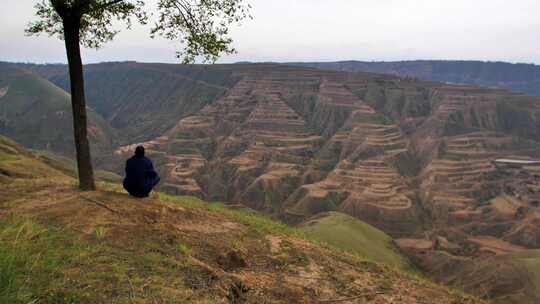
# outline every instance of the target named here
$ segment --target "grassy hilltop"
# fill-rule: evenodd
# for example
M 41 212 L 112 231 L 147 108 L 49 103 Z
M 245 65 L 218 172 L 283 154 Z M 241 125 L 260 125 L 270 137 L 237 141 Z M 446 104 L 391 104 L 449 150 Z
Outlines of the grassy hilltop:
M 410 270 L 410 266 L 406 259 L 397 252 L 390 236 L 379 230 L 365 223 L 345 214 L 336 212 L 332 212 L 319 215 L 303 224 L 300 228 L 307 236 L 319 240 L 337 248 L 354 253 L 377 262 L 401 269 L 406 270 Z
M 0 270 L 0 303 L 335 303 L 434 303 L 478 303 L 482 301 L 459 294 L 391 268 L 313 242 L 301 232 L 245 209 L 233 210 L 219 204 L 211 204 L 189 197 L 155 196 L 146 200 L 135 200 L 120 191 L 118 185 L 101 183 L 98 191 L 82 193 L 77 190 L 73 178 L 46 164 L 8 139 L 0 136 Z

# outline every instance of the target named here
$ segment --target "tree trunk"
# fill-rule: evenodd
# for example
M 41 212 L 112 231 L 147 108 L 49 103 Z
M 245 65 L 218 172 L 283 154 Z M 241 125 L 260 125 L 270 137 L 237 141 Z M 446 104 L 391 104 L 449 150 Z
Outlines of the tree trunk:
M 76 151 L 80 189 L 84 191 L 90 191 L 95 190 L 95 185 L 91 158 L 90 147 L 87 135 L 87 118 L 85 94 L 83 68 L 80 50 L 80 18 L 73 17 L 63 21 L 65 43 L 69 68 L 72 108 L 73 116 L 74 138 Z

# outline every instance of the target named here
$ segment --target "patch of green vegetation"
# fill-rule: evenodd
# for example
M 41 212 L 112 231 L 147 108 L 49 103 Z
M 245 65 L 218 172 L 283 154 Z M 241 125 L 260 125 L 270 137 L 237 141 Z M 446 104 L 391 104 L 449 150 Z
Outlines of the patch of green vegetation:
M 105 227 L 96 227 L 93 234 L 96 240 L 98 240 L 102 239 L 106 236 L 107 230 Z
M 7 138 L 0 135 L 0 172 L 5 175 L 15 178 L 34 178 L 50 176 L 56 174 L 58 176 L 59 172 L 44 164 L 25 151 L 14 142 Z
M 16 143 L 8 138 L 4 136 L 0 136 L 0 146 L 11 147 L 17 146 L 16 145 Z
M 189 246 L 185 244 L 180 243 L 176 245 L 179 253 L 183 255 L 190 255 L 192 251 L 192 250 Z
M 17 154 L 23 154 L 23 153 L 18 145 L 14 142 L 6 137 L 0 135 L 0 161 L 8 161 L 17 160 L 18 158 Z
M 190 254 L 191 248 L 186 245 L 170 245 L 152 235 L 139 239 L 131 246 L 117 247 L 102 238 L 106 229 L 96 228 L 90 239 L 86 240 L 68 229 L 45 225 L 33 220 L 13 217 L 3 218 L 0 224 L 0 303 L 19 304 L 35 303 L 39 304 L 114 303 L 124 304 L 149 301 L 153 303 L 193 303 L 193 292 L 185 284 L 184 272 L 189 271 L 190 267 L 181 256 Z M 211 303 L 211 299 L 206 295 L 198 295 L 196 303 Z M 153 277 L 155 284 L 148 286 L 148 277 Z
M 4 153 L 3 154 L 1 150 L 0 153 L 0 162 L 5 162 L 17 160 L 17 158 L 16 156 Z
M 74 241 L 74 237 L 65 231 L 58 229 L 45 227 L 31 220 L 10 218 L 3 220 L 0 224 L 0 303 L 77 303 L 78 296 L 63 287 L 61 281 L 62 275 L 61 270 L 68 264 L 76 263 L 79 258 L 84 247 Z
M 366 223 L 342 213 L 332 212 L 314 219 L 301 226 L 301 230 L 310 238 L 329 245 L 336 248 L 358 255 L 363 258 L 403 270 L 411 270 L 407 260 L 398 253 L 394 247 L 390 236 Z

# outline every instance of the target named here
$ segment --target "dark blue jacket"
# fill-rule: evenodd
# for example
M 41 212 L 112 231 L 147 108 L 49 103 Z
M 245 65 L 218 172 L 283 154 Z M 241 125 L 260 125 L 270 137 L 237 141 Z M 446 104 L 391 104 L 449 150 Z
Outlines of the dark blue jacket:
M 160 179 L 152 164 L 151 160 L 145 157 L 140 157 L 134 156 L 127 160 L 125 171 L 124 188 L 132 195 L 141 197 L 148 196 L 154 186 L 158 184 Z

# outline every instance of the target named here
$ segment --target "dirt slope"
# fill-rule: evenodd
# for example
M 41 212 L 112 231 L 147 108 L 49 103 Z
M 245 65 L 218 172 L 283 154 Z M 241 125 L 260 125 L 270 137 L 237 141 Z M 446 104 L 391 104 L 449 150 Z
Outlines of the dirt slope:
M 12 303 L 28 303 L 35 300 L 41 303 L 399 303 L 483 303 L 469 297 L 464 297 L 438 286 L 312 243 L 300 237 L 295 230 L 244 210 L 231 210 L 219 205 L 205 203 L 192 198 L 156 197 L 144 200 L 134 200 L 109 184 L 100 184 L 100 191 L 81 193 L 75 189 L 73 179 L 45 165 L 9 140 L 0 137 L 0 263 L 7 279 L 0 281 L 0 299 Z

